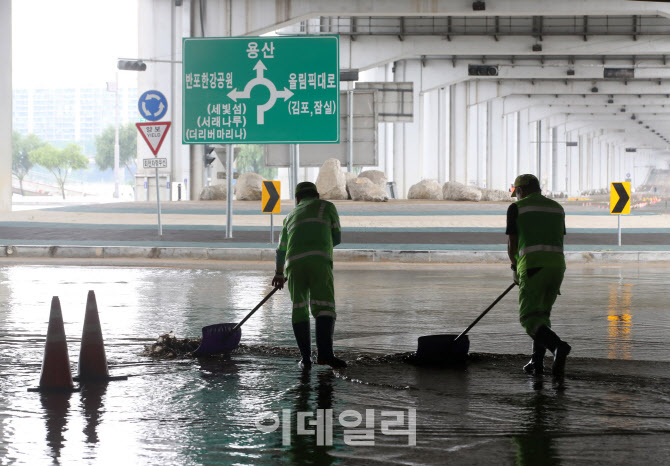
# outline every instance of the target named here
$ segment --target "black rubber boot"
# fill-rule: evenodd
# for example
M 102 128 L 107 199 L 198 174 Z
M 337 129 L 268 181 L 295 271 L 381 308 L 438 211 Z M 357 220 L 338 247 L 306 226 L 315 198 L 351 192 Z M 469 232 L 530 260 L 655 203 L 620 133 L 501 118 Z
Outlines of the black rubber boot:
M 333 349 L 333 336 L 335 319 L 330 316 L 321 316 L 316 318 L 316 339 L 318 355 L 317 362 L 320 365 L 328 365 L 334 368 L 343 368 L 347 367 L 346 362 L 334 356 Z
M 293 324 L 293 329 L 297 344 L 301 354 L 302 360 L 298 363 L 301 369 L 309 370 L 312 366 L 311 353 L 311 343 L 310 324 L 308 320 L 304 322 L 296 323 Z
M 546 352 L 546 348 L 543 345 L 536 341 L 533 341 L 532 349 L 532 353 L 531 360 L 522 368 L 526 373 L 536 375 L 540 375 L 544 374 L 544 357 Z
M 541 325 L 538 329 L 535 336 L 535 341 L 537 341 L 543 345 L 553 353 L 554 357 L 554 361 L 552 367 L 552 374 L 558 377 L 562 377 L 564 374 L 566 359 L 571 350 L 571 346 L 567 343 L 561 340 L 550 328 L 545 325 Z

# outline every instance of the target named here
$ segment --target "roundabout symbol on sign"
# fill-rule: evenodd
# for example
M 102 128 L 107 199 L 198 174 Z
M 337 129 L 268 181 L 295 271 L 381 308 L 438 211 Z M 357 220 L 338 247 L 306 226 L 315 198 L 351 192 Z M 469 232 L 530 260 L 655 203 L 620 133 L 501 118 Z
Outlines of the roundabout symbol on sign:
M 164 117 L 167 111 L 168 106 L 166 97 L 160 92 L 156 90 L 149 90 L 142 94 L 138 101 L 138 107 L 140 115 L 145 119 L 149 121 L 157 121 Z
M 243 98 L 248 99 L 251 95 L 251 91 L 255 86 L 260 85 L 267 87 L 270 92 L 270 98 L 265 104 L 257 106 L 257 124 L 264 125 L 264 113 L 273 107 L 278 97 L 284 98 L 285 102 L 295 94 L 285 87 L 283 91 L 277 91 L 276 87 L 271 81 L 264 77 L 264 70 L 268 70 L 260 59 L 253 68 L 256 72 L 257 76 L 247 83 L 243 91 L 237 91 L 236 88 L 227 94 L 236 103 L 238 98 Z

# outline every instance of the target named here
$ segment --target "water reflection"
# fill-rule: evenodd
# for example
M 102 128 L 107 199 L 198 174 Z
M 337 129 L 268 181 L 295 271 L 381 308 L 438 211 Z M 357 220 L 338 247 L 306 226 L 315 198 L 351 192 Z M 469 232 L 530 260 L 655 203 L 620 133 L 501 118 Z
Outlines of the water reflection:
M 288 452 L 292 464 L 310 464 L 327 465 L 334 464 L 337 459 L 329 454 L 333 447 L 333 404 L 334 386 L 336 378 L 332 370 L 320 371 L 315 375 L 309 371 L 303 371 L 299 376 L 298 383 L 289 393 L 289 397 L 294 396 L 295 401 L 291 415 L 291 443 Z M 312 386 L 312 377 L 316 377 L 316 383 Z M 311 434 L 300 434 L 302 429 Z M 301 417 L 300 413 L 307 413 L 306 418 Z M 311 399 L 314 393 L 314 400 Z
M 50 450 L 49 455 L 57 465 L 60 463 L 61 451 L 65 445 L 65 431 L 66 433 L 70 406 L 70 399 L 73 393 L 65 392 L 54 392 L 52 393 L 40 393 L 40 399 L 46 424 L 46 444 Z
M 512 437 L 517 449 L 516 464 L 520 466 L 533 466 L 537 465 L 550 466 L 557 466 L 561 464 L 560 456 L 551 434 L 560 428 L 561 420 L 561 408 L 555 398 L 547 396 L 542 393 L 537 393 L 530 396 L 525 407 L 527 417 L 524 423 L 525 430 L 522 434 Z
M 102 421 L 103 407 L 103 400 L 107 390 L 107 383 L 94 383 L 82 385 L 81 393 L 81 402 L 85 423 L 83 431 L 85 435 L 85 442 L 92 444 L 97 444 L 99 440 L 97 428 Z
M 631 359 L 632 341 L 632 305 L 633 285 L 621 283 L 609 284 L 608 315 L 608 336 L 609 346 L 608 359 Z

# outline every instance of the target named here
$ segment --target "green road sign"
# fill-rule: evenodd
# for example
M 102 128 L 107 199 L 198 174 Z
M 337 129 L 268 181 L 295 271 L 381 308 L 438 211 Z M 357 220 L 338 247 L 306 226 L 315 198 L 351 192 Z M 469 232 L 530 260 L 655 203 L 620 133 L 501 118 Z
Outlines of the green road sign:
M 339 143 L 339 45 L 337 36 L 299 37 L 274 37 L 183 38 L 183 144 L 295 143 Z

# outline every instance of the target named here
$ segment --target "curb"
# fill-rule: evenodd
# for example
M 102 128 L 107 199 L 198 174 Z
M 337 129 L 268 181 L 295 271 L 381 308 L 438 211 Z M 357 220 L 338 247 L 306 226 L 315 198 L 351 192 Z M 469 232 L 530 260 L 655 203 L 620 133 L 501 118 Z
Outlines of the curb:
M 190 247 L 82 246 L 31 246 L 13 245 L 0 247 L 0 258 L 53 258 L 86 259 L 121 258 L 140 259 L 175 259 L 229 261 L 275 261 L 275 249 L 263 248 L 208 248 Z M 486 264 L 507 263 L 509 260 L 505 251 L 438 251 L 350 249 L 335 249 L 334 260 L 338 262 L 383 263 L 475 263 Z M 670 251 L 585 251 L 581 252 L 569 251 L 564 254 L 567 263 L 629 263 L 670 262 Z

